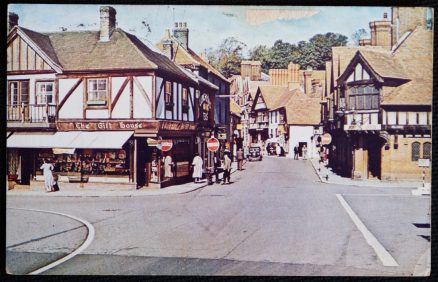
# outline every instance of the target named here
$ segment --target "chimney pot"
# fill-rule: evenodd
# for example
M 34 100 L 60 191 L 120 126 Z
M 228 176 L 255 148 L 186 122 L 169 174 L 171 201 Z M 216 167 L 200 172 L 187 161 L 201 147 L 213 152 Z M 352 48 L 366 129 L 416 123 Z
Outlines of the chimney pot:
M 384 12 L 383 17 L 385 19 L 387 19 L 387 12 Z
M 8 15 L 8 32 L 10 32 L 12 28 L 18 25 L 18 22 L 19 18 L 17 14 L 10 12 Z
M 175 27 L 173 30 L 173 37 L 174 37 L 181 43 L 182 47 L 188 50 L 189 38 L 188 39 L 189 33 L 189 31 L 187 27 L 187 23 L 179 22 L 177 23 L 175 23 Z M 184 24 L 184 28 L 183 26 Z
M 178 26 L 178 23 L 176 21 L 174 24 L 175 28 L 179 27 Z

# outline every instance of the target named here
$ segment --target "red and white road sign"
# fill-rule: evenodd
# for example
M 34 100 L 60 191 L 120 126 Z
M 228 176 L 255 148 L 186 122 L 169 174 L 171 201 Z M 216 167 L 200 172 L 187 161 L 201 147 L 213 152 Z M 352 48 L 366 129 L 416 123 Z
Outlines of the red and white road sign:
M 213 137 L 207 140 L 207 149 L 212 152 L 214 152 L 218 150 L 220 145 L 219 140 Z
M 172 140 L 161 140 L 160 144 L 161 146 L 161 151 L 170 151 L 172 149 L 173 145 L 173 144 Z

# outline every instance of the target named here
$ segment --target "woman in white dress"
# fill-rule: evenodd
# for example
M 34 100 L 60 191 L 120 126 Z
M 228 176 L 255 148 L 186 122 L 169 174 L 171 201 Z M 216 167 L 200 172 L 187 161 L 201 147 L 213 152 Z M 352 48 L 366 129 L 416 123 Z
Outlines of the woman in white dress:
M 195 156 L 192 163 L 193 168 L 193 172 L 192 177 L 196 180 L 193 182 L 198 183 L 199 181 L 202 177 L 202 169 L 203 163 L 202 159 L 197 152 L 196 154 L 195 152 Z
M 168 153 L 167 155 L 164 160 L 164 177 L 167 178 L 173 178 L 173 169 L 172 171 L 173 166 L 172 157 Z
M 45 182 L 44 187 L 45 185 L 46 192 L 50 192 L 53 191 L 53 186 L 55 183 L 52 172 L 54 168 L 54 167 L 50 162 L 50 161 L 45 159 L 44 162 L 44 164 L 39 168 L 43 170 L 43 174 Z

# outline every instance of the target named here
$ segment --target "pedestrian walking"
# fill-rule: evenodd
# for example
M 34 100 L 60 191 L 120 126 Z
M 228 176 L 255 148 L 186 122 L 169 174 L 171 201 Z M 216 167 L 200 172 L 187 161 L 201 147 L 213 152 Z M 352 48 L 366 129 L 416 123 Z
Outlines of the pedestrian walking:
M 173 178 L 173 164 L 174 166 L 170 153 L 168 153 L 165 158 L 164 161 L 164 178 L 167 179 Z
M 238 149 L 236 156 L 237 154 L 238 170 L 240 171 L 242 170 L 243 164 L 244 154 L 242 149 L 240 147 L 239 150 Z
M 197 152 L 196 154 L 195 152 L 195 156 L 192 163 L 193 171 L 192 177 L 196 180 L 194 180 L 195 183 L 199 183 L 201 178 L 202 178 L 202 169 L 203 163 L 202 159 Z
M 230 183 L 231 163 L 232 163 L 230 158 L 226 152 L 224 155 L 224 163 L 223 170 L 224 168 L 223 183 L 221 184 L 226 184 L 226 183 L 228 179 L 228 183 Z
M 52 172 L 54 170 L 54 166 L 51 163 L 49 159 L 44 159 L 44 161 L 43 165 L 39 168 L 43 170 L 44 182 L 44 187 L 45 185 L 46 192 L 50 192 L 54 191 L 53 187 L 55 184 L 54 178 Z
M 223 171 L 221 161 L 219 157 L 217 156 L 215 156 L 214 159 L 214 170 L 215 178 L 215 182 L 219 184 L 220 183 L 219 174 L 219 173 Z
M 306 160 L 307 158 L 307 147 L 305 144 L 302 149 L 303 156 L 303 160 Z
M 297 146 L 295 146 L 294 149 L 294 160 L 298 160 L 298 153 L 299 151 Z

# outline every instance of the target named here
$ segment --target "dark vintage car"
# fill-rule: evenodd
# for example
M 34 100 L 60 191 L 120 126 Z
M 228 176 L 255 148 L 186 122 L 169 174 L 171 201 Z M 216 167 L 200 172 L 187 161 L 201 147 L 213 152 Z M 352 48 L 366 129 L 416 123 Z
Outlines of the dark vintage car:
M 251 161 L 256 160 L 260 161 L 262 160 L 261 149 L 260 147 L 251 147 L 249 148 L 248 161 Z

